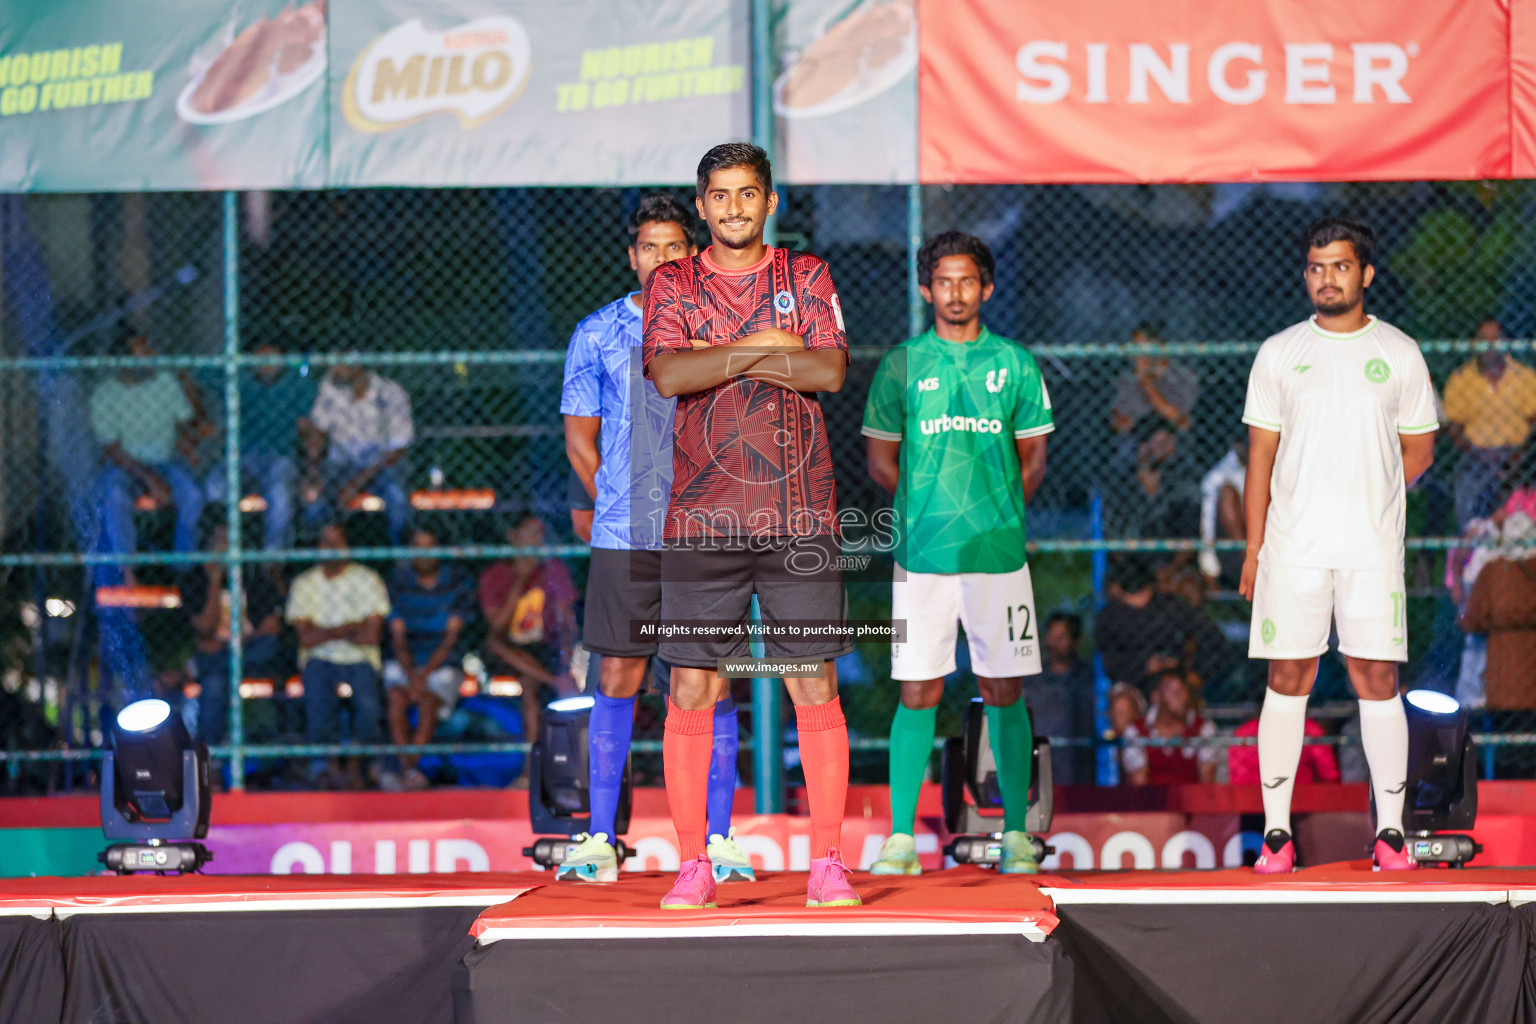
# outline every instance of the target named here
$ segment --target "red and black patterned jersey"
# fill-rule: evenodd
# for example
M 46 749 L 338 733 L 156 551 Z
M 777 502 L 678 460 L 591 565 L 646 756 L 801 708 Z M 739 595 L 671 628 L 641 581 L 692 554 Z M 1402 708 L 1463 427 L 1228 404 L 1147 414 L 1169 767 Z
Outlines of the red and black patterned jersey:
M 819 398 L 762 381 L 736 377 L 712 389 L 679 397 L 675 419 L 674 474 L 664 540 L 709 536 L 806 536 L 836 532 L 836 502 L 832 460 Z M 761 262 L 743 270 L 723 270 L 711 260 L 709 248 L 694 257 L 662 264 L 648 279 L 645 294 L 643 357 L 647 366 L 658 353 L 691 351 L 691 338 L 722 345 L 775 325 L 804 337 L 807 349 L 848 351 L 842 315 L 827 263 L 814 255 L 770 249 Z M 772 360 L 765 360 L 756 369 L 768 370 Z

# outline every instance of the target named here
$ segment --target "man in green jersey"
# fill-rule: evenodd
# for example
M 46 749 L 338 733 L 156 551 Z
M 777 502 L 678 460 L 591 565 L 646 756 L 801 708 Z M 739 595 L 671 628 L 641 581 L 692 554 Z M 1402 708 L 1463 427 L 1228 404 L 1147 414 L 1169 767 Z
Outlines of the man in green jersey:
M 930 239 L 918 252 L 918 273 L 922 296 L 935 308 L 935 327 L 889 352 L 871 385 L 862 431 L 867 437 L 869 474 L 894 496 L 897 544 L 891 618 L 906 621 L 906 639 L 892 647 L 892 677 L 901 683 L 901 700 L 891 730 L 890 765 L 892 832 L 871 870 L 877 874 L 919 874 L 913 831 L 917 796 L 932 749 L 944 677 L 956 670 L 957 623 L 963 624 L 987 719 L 1004 804 L 1003 873 L 1035 873 L 1039 868 L 1026 827 L 1033 734 L 1022 696 L 1022 677 L 1042 671 L 1031 579 L 1025 557 L 1025 506 L 1041 482 L 1046 466 L 1046 435 L 1054 429 L 1049 396 L 1034 358 L 1017 343 L 990 333 L 980 322 L 980 307 L 993 293 L 994 259 L 984 242 L 953 230 Z

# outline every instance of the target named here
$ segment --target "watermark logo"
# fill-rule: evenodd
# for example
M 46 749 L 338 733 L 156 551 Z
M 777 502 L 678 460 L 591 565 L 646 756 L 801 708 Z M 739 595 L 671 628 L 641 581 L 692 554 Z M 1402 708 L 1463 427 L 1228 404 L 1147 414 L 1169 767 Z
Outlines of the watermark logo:
M 752 402 L 756 381 L 738 376 L 732 366 L 736 353 L 728 355 L 727 368 L 733 379 L 717 388 L 711 403 L 710 419 L 715 424 L 734 423 L 735 429 L 709 435 L 706 440 L 709 456 L 717 469 L 742 484 L 760 484 L 771 481 L 782 481 L 799 472 L 816 445 L 819 406 L 789 387 L 777 388 L 772 402 Z M 751 366 L 752 377 L 791 379 L 787 359 L 782 352 L 773 352 Z M 798 441 L 782 424 L 788 424 L 797 418 L 807 428 Z M 770 469 L 766 449 L 783 450 Z M 778 404 L 781 400 L 786 408 L 780 418 Z M 753 471 L 743 476 L 750 462 Z

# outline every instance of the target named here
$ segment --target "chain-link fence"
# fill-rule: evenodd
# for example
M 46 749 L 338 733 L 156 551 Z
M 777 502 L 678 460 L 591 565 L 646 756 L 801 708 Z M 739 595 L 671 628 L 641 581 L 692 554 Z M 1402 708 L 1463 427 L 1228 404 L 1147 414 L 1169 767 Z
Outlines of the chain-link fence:
M 80 785 L 106 715 L 129 695 L 166 695 L 252 786 L 392 785 L 395 755 L 335 760 L 353 744 L 419 743 L 427 734 L 389 709 L 377 669 L 395 656 L 394 637 L 347 631 L 381 600 L 408 601 L 411 574 L 446 577 L 462 629 L 437 675 L 444 707 L 421 770 L 440 783 L 510 782 L 537 696 L 569 688 L 586 553 L 571 527 L 559 394 L 565 342 L 580 317 L 634 287 L 621 229 L 642 190 L 552 189 L 0 196 L 0 387 L 4 402 L 0 482 L 0 734 L 10 790 Z M 997 288 L 983 319 L 1035 351 L 1054 400 L 1049 470 L 1029 514 L 1038 612 L 1081 618 L 1080 665 L 1064 650 L 1034 699 L 1041 729 L 1089 749 L 1107 722 L 1106 683 L 1141 684 L 1161 659 L 1197 677 L 1200 695 L 1224 730 L 1252 716 L 1262 692 L 1262 665 L 1246 660 L 1247 605 L 1235 593 L 1239 419 L 1251 356 L 1264 336 L 1308 314 L 1297 236 L 1313 216 L 1345 211 L 1373 225 L 1381 248 L 1368 308 L 1422 339 L 1438 391 L 1471 358 L 1479 320 L 1495 316 L 1515 339 L 1536 334 L 1536 192 L 1524 184 L 933 187 L 788 186 L 777 223 L 780 240 L 830 260 L 855 356 L 843 391 L 823 398 L 842 504 L 872 510 L 889 500 L 866 476 L 861 422 L 866 389 L 883 350 L 907 337 L 924 312 L 910 278 L 913 238 L 951 227 L 978 233 L 997 255 Z M 1455 623 L 1471 575 L 1444 553 L 1474 518 L 1533 499 L 1522 455 L 1536 396 L 1500 396 L 1525 419 L 1441 433 L 1435 466 L 1409 497 L 1408 681 L 1466 696 L 1477 651 Z M 865 644 L 839 668 L 851 724 L 865 741 L 883 738 L 896 700 L 886 648 Z M 1472 721 L 1478 733 L 1528 732 L 1529 712 L 1500 691 Z M 889 614 L 879 560 L 849 584 L 855 619 Z M 1488 771 L 1529 777 L 1536 765 L 1530 746 L 1485 744 Z M 1145 582 L 1156 591 L 1149 614 L 1121 616 L 1113 637 L 1099 608 Z M 1348 707 L 1343 666 L 1325 657 L 1315 705 Z M 1513 343 L 1501 387 L 1522 388 L 1526 345 Z M 238 678 L 228 657 L 234 604 L 245 624 Z M 298 651 L 330 644 L 324 672 Z M 659 739 L 659 702 L 636 735 Z M 884 754 L 871 749 L 858 769 L 878 777 Z M 945 706 L 957 721 L 963 683 Z

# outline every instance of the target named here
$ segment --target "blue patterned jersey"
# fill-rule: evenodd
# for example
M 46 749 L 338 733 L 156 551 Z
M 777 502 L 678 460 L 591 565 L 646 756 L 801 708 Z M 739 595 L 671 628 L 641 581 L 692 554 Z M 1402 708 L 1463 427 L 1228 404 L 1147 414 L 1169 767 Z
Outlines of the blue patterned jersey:
M 640 310 L 628 295 L 595 311 L 579 323 L 570 340 L 565 364 L 561 411 L 563 415 L 600 416 L 600 466 L 596 478 L 597 492 L 591 546 L 606 549 L 660 549 L 673 474 L 673 421 L 676 399 L 663 399 L 642 372 L 642 318 Z

